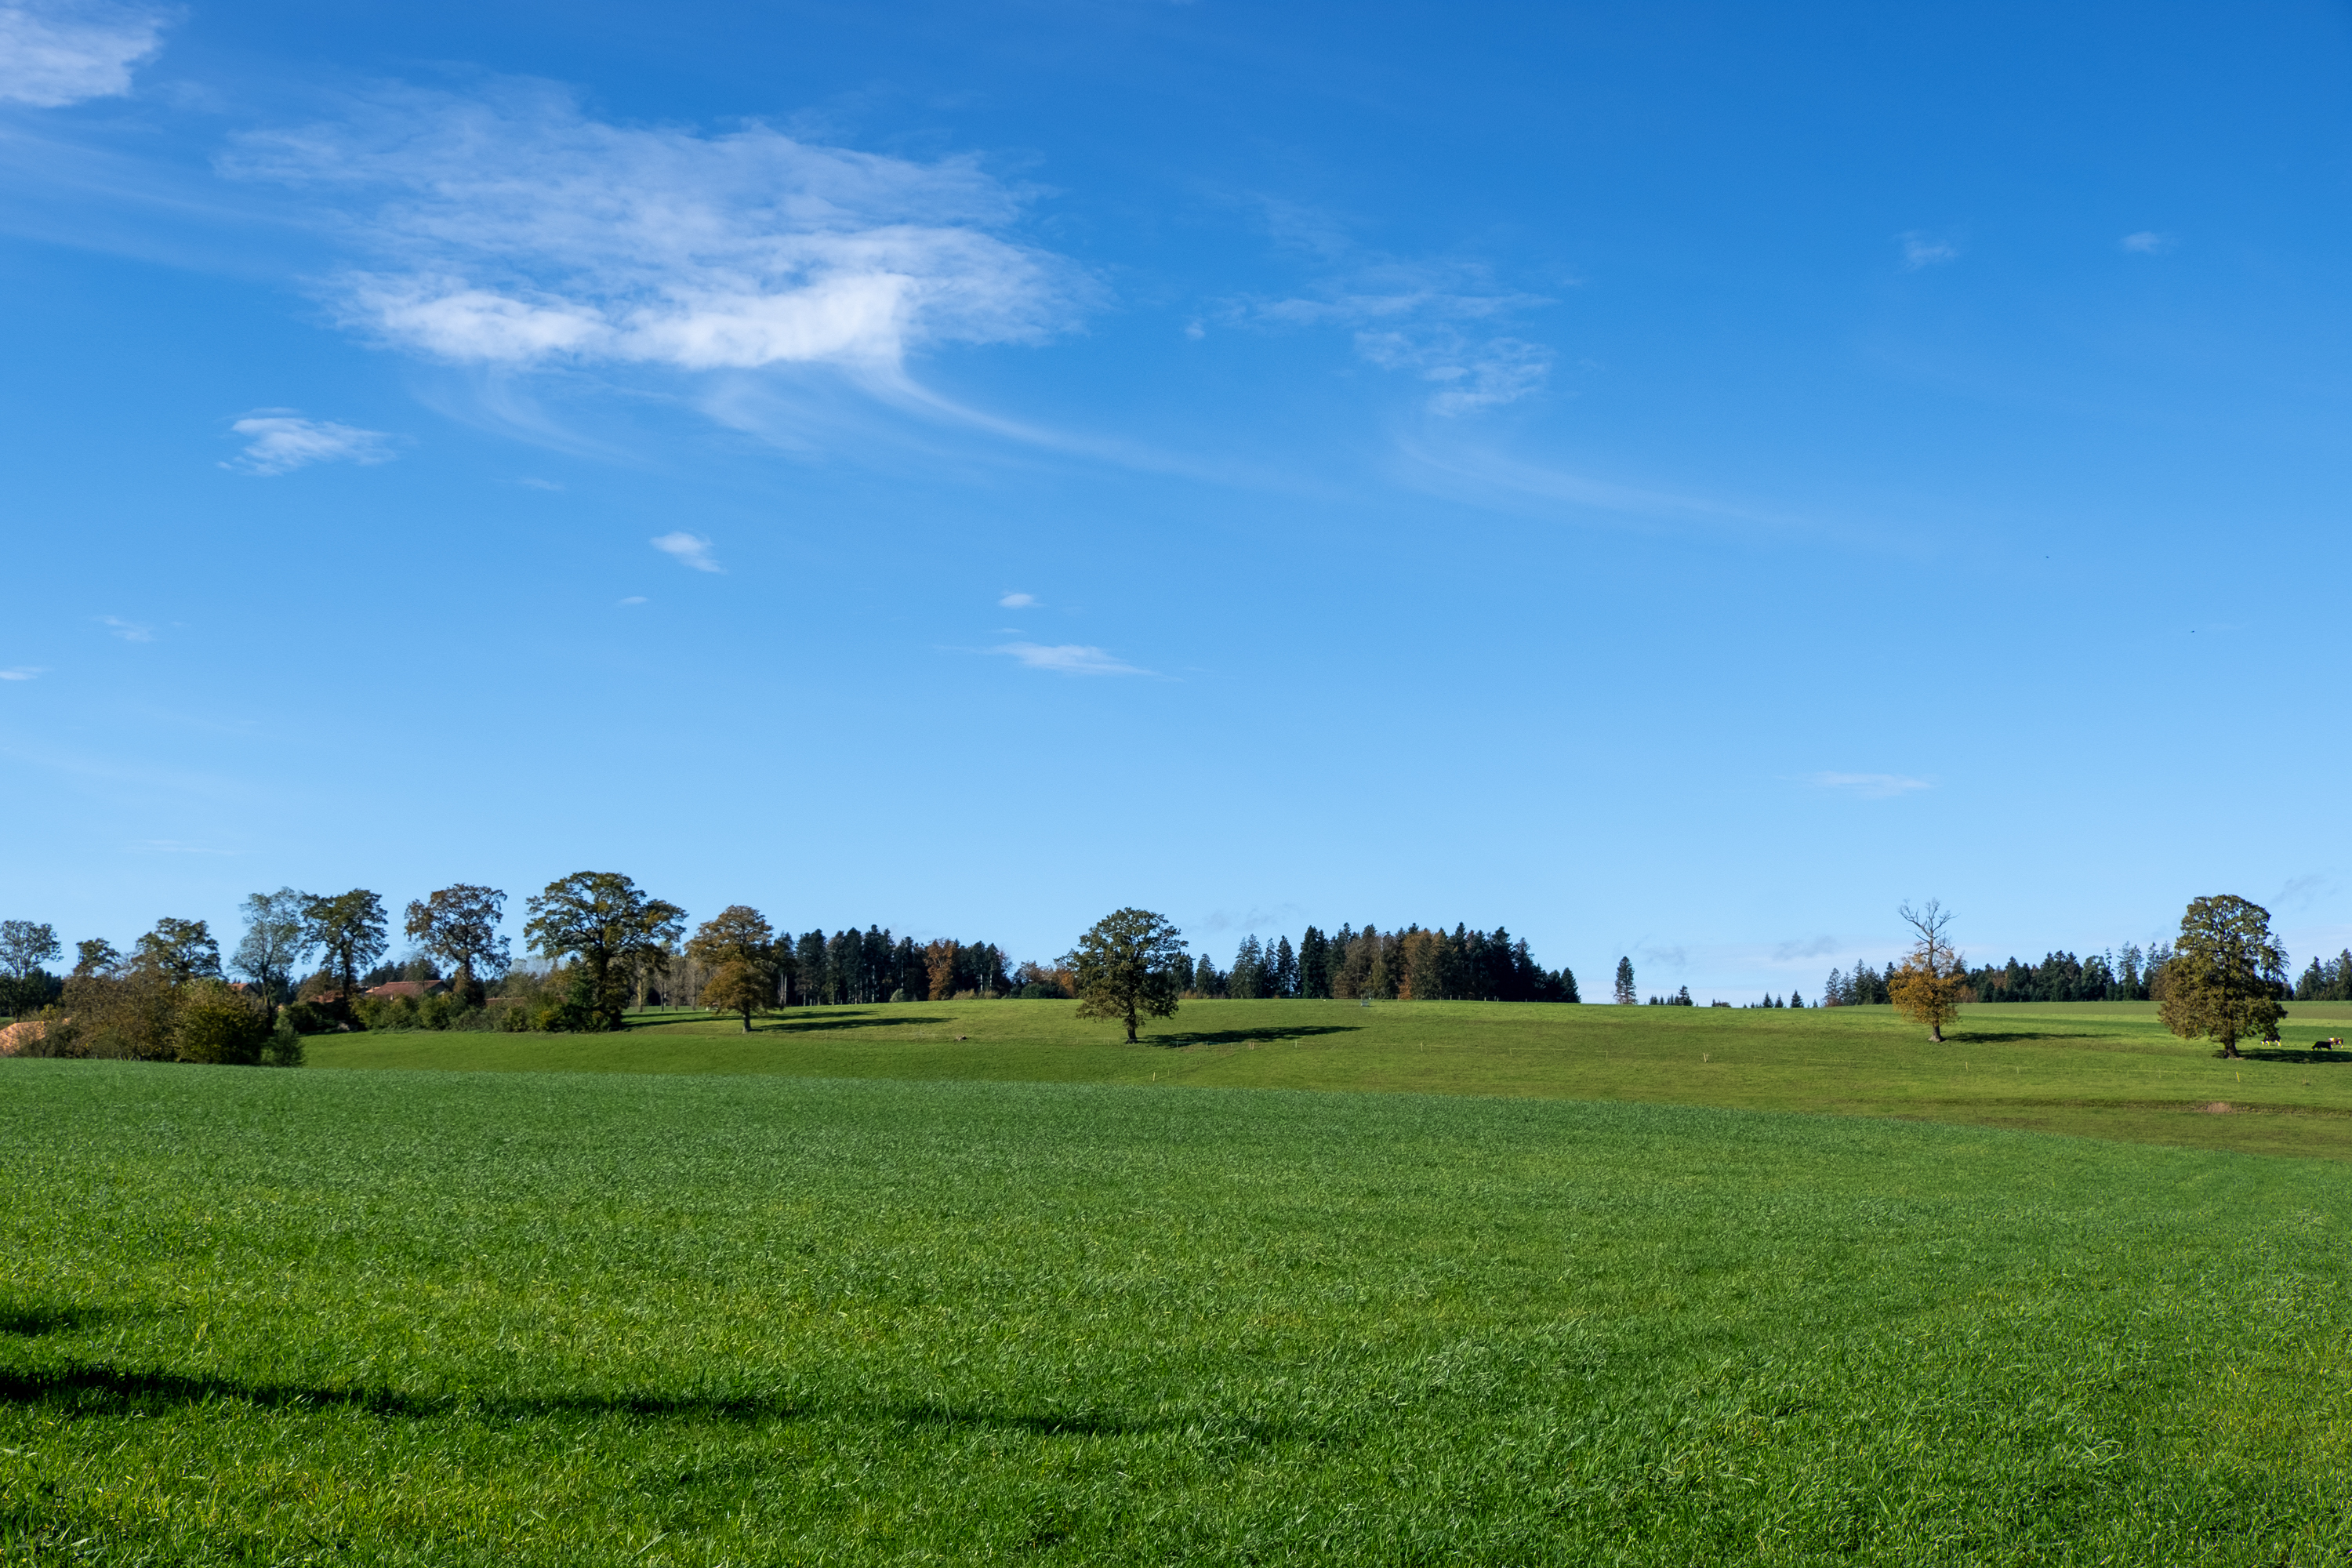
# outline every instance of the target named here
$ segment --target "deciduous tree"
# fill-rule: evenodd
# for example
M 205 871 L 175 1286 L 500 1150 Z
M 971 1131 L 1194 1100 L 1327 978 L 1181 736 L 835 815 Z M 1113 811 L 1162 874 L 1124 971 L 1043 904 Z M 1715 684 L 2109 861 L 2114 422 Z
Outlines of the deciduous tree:
M 63 949 L 51 925 L 19 920 L 0 921 L 0 981 L 6 986 L 5 1009 L 12 1014 L 38 1010 L 50 983 L 46 979 L 37 980 L 45 964 L 59 957 Z
M 1914 946 L 1888 987 L 1890 1001 L 1899 1013 L 1929 1028 L 1931 1042 L 1943 1042 L 1942 1028 L 1958 1016 L 1966 984 L 1965 960 L 1953 947 L 1947 934 L 1952 916 L 1931 899 L 1920 911 L 1906 904 L 1899 909 L 1899 917 L 1915 931 Z
M 960 944 L 952 939 L 940 939 L 926 943 L 922 951 L 929 998 L 942 1001 L 951 999 L 954 989 L 954 980 Z
M 93 938 L 77 942 L 78 960 L 70 978 L 88 978 L 110 974 L 122 965 L 121 954 L 105 939 Z
M 2164 967 L 2165 991 L 2158 1014 L 2169 1031 L 2183 1038 L 2210 1037 L 2221 1045 L 2225 1057 L 2237 1057 L 2239 1039 L 2269 1037 L 2286 1013 L 2279 1001 L 2286 993 L 2286 956 L 2271 931 L 2267 910 L 2233 895 L 2195 898 L 2187 908 L 2174 949 Z
M 277 992 L 282 990 L 290 996 L 292 972 L 312 948 L 306 914 L 308 897 L 287 886 L 271 894 L 250 893 L 242 903 L 247 928 L 230 959 L 232 966 L 256 983 L 264 1007 L 270 1005 Z
M 1176 1013 L 1189 963 L 1180 931 L 1160 914 L 1125 907 L 1100 920 L 1082 937 L 1076 952 L 1076 975 L 1080 1001 L 1077 1016 L 1122 1020 L 1129 1043 L 1136 1043 L 1140 1018 L 1171 1016 Z
M 307 897 L 304 903 L 305 934 L 310 945 L 321 950 L 325 963 L 341 980 L 341 1005 L 347 1009 L 354 1004 L 359 973 L 375 963 L 386 950 L 386 912 L 380 898 L 373 891 L 355 889 L 341 895 Z
M 706 1009 L 738 1013 L 748 1034 L 752 1014 L 766 1011 L 775 999 L 775 936 L 771 925 L 758 910 L 737 904 L 701 924 L 688 944 L 688 958 L 709 970 L 699 998 Z
M 583 871 L 555 881 L 528 901 L 526 935 L 535 950 L 553 963 L 576 953 L 585 967 L 591 1004 L 607 1027 L 617 1028 L 623 1023 L 631 968 L 639 963 L 657 973 L 666 967 L 669 951 L 683 931 L 685 912 L 675 905 L 647 896 L 625 874 Z
M 134 968 L 152 973 L 173 988 L 197 979 L 219 978 L 221 972 L 218 946 L 203 920 L 191 921 L 167 917 L 158 921 L 156 927 L 138 939 L 132 960 Z
M 508 941 L 499 931 L 506 896 L 502 891 L 483 886 L 458 884 L 436 891 L 406 906 L 404 932 L 427 953 L 448 962 L 454 968 L 454 991 L 468 1005 L 479 1003 L 484 974 L 495 978 L 507 971 L 509 950 Z

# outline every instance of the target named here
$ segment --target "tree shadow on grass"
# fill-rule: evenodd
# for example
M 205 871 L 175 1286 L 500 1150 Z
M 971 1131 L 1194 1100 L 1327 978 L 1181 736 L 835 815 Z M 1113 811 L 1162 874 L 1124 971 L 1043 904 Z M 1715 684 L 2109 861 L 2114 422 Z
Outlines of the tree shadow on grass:
M 232 1402 L 271 1410 L 356 1411 L 392 1418 L 501 1423 L 552 1416 L 615 1415 L 748 1423 L 842 1417 L 916 1426 L 1024 1431 L 1042 1436 L 1125 1436 L 1213 1427 L 1228 1440 L 1259 1446 L 1280 1442 L 1330 1442 L 1339 1435 L 1296 1421 L 1227 1417 L 1204 1423 L 1199 1419 L 1137 1419 L 1105 1412 L 1024 1412 L 961 1408 L 932 1401 L 835 1399 L 752 1393 L 681 1396 L 647 1394 L 423 1396 L 383 1388 L 302 1386 L 156 1371 L 127 1371 L 101 1363 L 80 1363 L 34 1372 L 0 1372 L 0 1404 L 55 1405 L 74 1415 L 157 1414 L 173 1407 Z
M 917 1025 L 948 1025 L 956 1021 L 950 1017 L 905 1014 L 887 1014 L 878 1016 L 864 1015 L 823 1017 L 798 1021 L 774 1020 L 754 1026 L 754 1033 L 803 1033 Z
M 2257 1047 L 2251 1048 L 2242 1047 L 2241 1058 L 2245 1060 L 2308 1065 L 2335 1065 L 2352 1062 L 2352 1047 L 2340 1051 L 2334 1049 L 2323 1050 L 2303 1049 L 2283 1047 Z M 2211 1053 L 2215 1059 L 2224 1059 L 2220 1050 Z
M 119 1315 L 115 1310 L 100 1307 L 76 1305 L 68 1306 L 11 1302 L 0 1304 L 0 1334 L 30 1338 L 51 1333 L 67 1332 L 101 1324 Z
M 1955 1029 L 1947 1037 L 1946 1044 L 1986 1044 L 2032 1041 L 2084 1039 L 2096 1037 L 2089 1033 L 2076 1031 L 2019 1031 L 1997 1032 Z
M 1198 1045 L 1240 1045 L 1251 1042 L 1266 1043 L 1360 1031 L 1362 1026 L 1307 1026 L 1235 1030 L 1192 1034 L 1176 1034 L 1150 1037 L 1142 1043 L 1174 1048 Z

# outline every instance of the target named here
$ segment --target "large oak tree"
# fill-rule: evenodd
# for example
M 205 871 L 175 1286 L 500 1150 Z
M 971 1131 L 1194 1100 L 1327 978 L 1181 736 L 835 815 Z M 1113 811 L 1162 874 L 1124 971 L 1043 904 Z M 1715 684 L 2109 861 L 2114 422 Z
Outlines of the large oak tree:
M 2158 1014 L 2168 1030 L 2183 1038 L 2210 1037 L 2221 1045 L 2225 1057 L 2237 1057 L 2240 1039 L 2271 1037 L 2286 1011 L 2279 1003 L 2286 992 L 2286 956 L 2271 931 L 2267 910 L 2231 894 L 2195 898 L 2186 910 L 2172 956 L 2163 968 L 2165 993 Z
M 411 901 L 405 911 L 404 932 L 426 952 L 453 965 L 453 988 L 462 1001 L 470 1005 L 480 1001 L 481 975 L 502 975 L 508 967 L 509 942 L 499 931 L 506 897 L 502 891 L 483 886 L 458 884 L 432 892 L 425 900 Z
M 667 968 L 670 948 L 682 933 L 685 915 L 680 908 L 646 895 L 628 877 L 617 873 L 583 871 L 557 880 L 529 900 L 526 936 L 535 950 L 552 963 L 577 954 L 586 970 L 591 1004 L 608 1027 L 617 1028 L 623 1023 L 631 970 L 640 963 L 657 972 Z
M 1081 1001 L 1077 1016 L 1119 1020 L 1125 1024 L 1128 1043 L 1136 1043 L 1140 1018 L 1173 1016 L 1191 968 L 1179 930 L 1160 914 L 1127 907 L 1102 919 L 1081 939 L 1073 963 Z
M 386 950 L 387 921 L 381 898 L 371 890 L 356 889 L 337 896 L 309 896 L 305 901 L 306 933 L 310 946 L 321 949 L 325 965 L 341 979 L 340 1003 L 347 1010 L 354 1002 L 359 973 L 375 963 Z

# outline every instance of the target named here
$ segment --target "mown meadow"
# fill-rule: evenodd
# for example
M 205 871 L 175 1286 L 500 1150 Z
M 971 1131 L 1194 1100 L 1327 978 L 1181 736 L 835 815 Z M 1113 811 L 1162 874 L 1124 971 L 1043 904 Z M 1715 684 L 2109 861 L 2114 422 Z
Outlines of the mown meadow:
M 2130 1009 L 1980 1009 L 1940 1048 L 1880 1014 L 1189 1004 L 1160 1045 L 1129 1048 L 1045 1004 L 850 1009 L 786 1017 L 762 1031 L 665 1021 L 601 1037 L 367 1036 L 319 1043 L 299 1071 L 49 1060 L 0 1062 L 9 1184 L 0 1342 L 0 1560 L 45 1563 L 701 1563 L 964 1562 L 1811 1563 L 2323 1563 L 2352 1551 L 2352 1307 L 2343 1289 L 2352 1206 L 2334 1136 L 2352 1103 L 2326 1059 L 2219 1063 Z M 2185 1146 L 2271 1128 L 2301 1154 Z M 2074 1120 L 2089 1139 L 1980 1123 Z

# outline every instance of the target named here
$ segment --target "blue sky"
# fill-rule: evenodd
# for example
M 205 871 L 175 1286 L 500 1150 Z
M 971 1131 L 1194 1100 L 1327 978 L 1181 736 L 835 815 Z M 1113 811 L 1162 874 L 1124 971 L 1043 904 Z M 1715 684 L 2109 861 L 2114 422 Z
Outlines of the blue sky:
M 1242 936 L 1350 922 L 1506 925 L 1596 993 L 1628 952 L 1643 986 L 1748 1000 L 1899 949 L 1898 903 L 1940 897 L 1977 959 L 2148 940 L 2212 891 L 2268 902 L 2297 962 L 2352 942 L 2336 695 L 2344 646 L 2352 49 L 2340 6 L 1879 6 L 1066 5 L 0 4 L 0 516 L 11 591 L 0 628 L 0 763 L 13 833 L 0 912 L 123 943 L 166 913 L 234 929 L 246 891 L 372 886 L 395 905 L 457 879 L 526 892 L 576 868 L 618 868 L 699 917 L 746 900 L 792 929 L 872 922 L 1048 957 L 1118 904 L 1159 908 L 1224 963 Z

